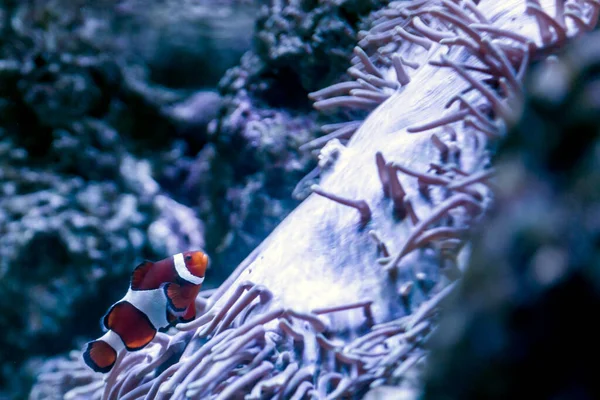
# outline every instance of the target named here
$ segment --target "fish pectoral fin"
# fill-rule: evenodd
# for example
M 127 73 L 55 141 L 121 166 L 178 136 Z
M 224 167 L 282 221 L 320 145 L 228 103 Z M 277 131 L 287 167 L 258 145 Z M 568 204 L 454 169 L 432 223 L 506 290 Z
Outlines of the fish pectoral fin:
M 174 324 L 177 323 L 178 317 L 177 315 L 170 310 L 167 310 L 167 320 L 170 324 Z
M 186 310 L 190 303 L 194 300 L 194 296 L 193 292 L 189 287 L 181 285 L 174 283 L 167 283 L 164 287 L 165 294 L 167 298 L 168 307 L 176 313 L 176 314 Z
M 143 290 L 143 282 L 146 275 L 150 270 L 154 264 L 152 261 L 145 260 L 136 267 L 132 273 L 131 282 L 131 290 Z
M 196 311 L 195 302 L 192 302 L 187 308 L 185 312 L 181 318 L 180 317 L 181 322 L 185 322 L 184 323 L 193 321 L 196 317 Z

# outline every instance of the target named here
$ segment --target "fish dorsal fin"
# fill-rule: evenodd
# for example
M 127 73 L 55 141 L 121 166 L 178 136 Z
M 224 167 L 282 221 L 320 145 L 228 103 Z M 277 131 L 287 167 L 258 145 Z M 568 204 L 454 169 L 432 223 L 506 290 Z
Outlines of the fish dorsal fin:
M 164 286 L 164 290 L 168 301 L 168 305 L 171 309 L 177 313 L 181 312 L 186 310 L 192 300 L 193 292 L 188 285 L 179 285 L 175 283 L 169 283 Z
M 131 290 L 143 290 L 143 282 L 146 275 L 154 264 L 153 262 L 146 260 L 137 266 L 134 270 L 132 274 L 131 283 Z

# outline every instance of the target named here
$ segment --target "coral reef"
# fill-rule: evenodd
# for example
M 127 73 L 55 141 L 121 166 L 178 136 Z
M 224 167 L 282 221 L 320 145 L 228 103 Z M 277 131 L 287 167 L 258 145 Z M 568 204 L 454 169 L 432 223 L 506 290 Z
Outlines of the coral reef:
M 338 78 L 347 66 L 349 56 L 356 40 L 357 33 L 371 11 L 381 8 L 388 1 L 382 0 L 356 1 L 351 0 L 317 2 L 303 1 L 271 2 L 263 5 L 257 17 L 256 46 L 255 54 L 248 54 L 240 67 L 241 71 L 233 69 L 232 74 L 244 73 L 248 74 L 249 83 L 248 92 L 275 108 L 285 107 L 290 108 L 309 106 L 306 96 L 300 96 L 325 85 Z
M 27 152 L 13 143 L 1 133 L 2 143 L 0 170 L 0 228 L 3 232 L 0 242 L 0 326 L 4 327 L 0 344 L 4 350 L 0 362 L 6 366 L 4 373 L 10 375 L 8 360 L 18 361 L 32 354 L 52 354 L 73 347 L 76 335 L 89 335 L 97 323 L 102 304 L 115 296 L 111 287 L 126 278 L 130 272 L 129 266 L 141 257 L 177 252 L 179 248 L 200 247 L 204 245 L 203 225 L 193 210 L 170 199 L 159 191 L 159 187 L 152 177 L 148 163 L 136 159 L 125 153 L 96 154 L 82 153 L 77 157 L 89 156 L 88 163 L 109 161 L 106 169 L 117 169 L 107 176 L 111 179 L 87 181 L 84 177 L 59 172 L 62 166 L 58 165 L 55 171 L 28 165 Z M 94 131 L 100 134 L 95 138 L 109 139 L 114 132 L 100 123 L 82 127 L 83 135 L 64 131 L 54 143 L 61 151 L 71 146 L 83 148 L 79 136 L 92 140 Z M 99 167 L 88 174 L 107 174 Z M 101 292 L 108 295 L 101 301 L 97 300 Z M 70 161 L 82 167 L 74 156 Z M 71 335 L 63 335 L 66 329 Z M 94 148 L 86 145 L 88 151 Z
M 204 224 L 198 214 L 198 198 L 177 197 L 168 180 L 169 167 L 184 162 L 187 175 L 199 150 L 206 143 L 208 122 L 217 117 L 221 99 L 216 93 L 217 80 L 190 83 L 186 89 L 166 87 L 169 82 L 156 82 L 158 68 L 147 59 L 131 55 L 134 29 L 124 23 L 130 19 L 125 12 L 116 12 L 117 1 L 103 1 L 93 4 L 81 1 L 49 1 L 3 2 L 0 8 L 2 37 L 0 43 L 0 229 L 0 325 L 4 333 L 0 341 L 1 353 L 0 398 L 6 390 L 19 399 L 23 397 L 35 363 L 23 366 L 27 358 L 55 355 L 78 345 L 80 338 L 97 334 L 98 319 L 128 278 L 132 265 L 144 258 L 156 259 L 189 248 L 205 247 Z M 222 54 L 235 58 L 245 51 L 248 40 Z M 213 73 L 220 76 L 234 61 L 219 63 L 212 60 Z M 217 34 L 204 27 L 204 39 L 212 38 L 211 47 L 220 47 Z M 251 27 L 242 24 L 229 34 L 247 37 Z M 208 161 L 198 160 L 195 167 L 202 168 Z M 200 89 L 209 83 L 213 89 Z M 210 277 L 212 286 L 220 283 Z M 193 107 L 193 116 L 185 110 Z
M 305 398 L 356 398 L 384 393 L 391 398 L 416 398 L 421 388 L 420 377 L 427 353 L 425 346 L 437 326 L 438 306 L 458 285 L 469 257 L 469 233 L 480 224 L 494 199 L 493 187 L 501 184 L 490 165 L 490 153 L 506 134 L 506 126 L 518 120 L 522 107 L 523 81 L 530 61 L 540 61 L 567 44 L 569 39 L 590 30 L 597 22 L 600 4 L 593 0 L 545 1 L 481 1 L 417 0 L 409 2 L 393 2 L 373 16 L 373 26 L 362 34 L 349 75 L 354 79 L 310 94 L 318 109 L 357 108 L 372 111 L 365 120 L 324 126 L 327 138 L 310 147 L 322 148 L 317 185 L 311 186 L 314 192 L 273 231 L 217 290 L 204 292 L 197 301 L 198 320 L 177 326 L 177 333 L 160 335 L 149 349 L 120 355 L 117 367 L 104 377 L 85 369 L 76 351 L 70 359 L 47 364 L 30 398 L 187 398 Z
M 247 0 L 173 0 L 150 2 L 139 0 L 122 0 L 113 4 L 112 9 L 95 2 L 87 2 L 89 8 L 105 15 L 113 30 L 111 36 L 116 43 L 112 45 L 130 57 L 137 57 L 147 65 L 150 71 L 149 79 L 159 85 L 186 90 L 204 88 L 213 89 L 226 71 L 238 64 L 240 58 L 251 46 L 253 28 L 258 7 L 254 2 Z
M 240 65 L 228 71 L 219 84 L 219 91 L 223 96 L 223 105 L 220 117 L 211 123 L 208 141 L 213 146 L 210 151 L 211 167 L 201 173 L 219 177 L 221 182 L 211 186 L 203 183 L 200 173 L 193 173 L 192 178 L 201 177 L 194 185 L 192 179 L 186 182 L 186 187 L 193 186 L 196 193 L 214 193 L 210 200 L 200 207 L 202 217 L 211 233 L 206 239 L 215 265 L 223 266 L 216 272 L 224 280 L 241 260 L 240 256 L 249 254 L 309 192 L 307 184 L 298 189 L 293 200 L 289 195 L 299 181 L 314 165 L 313 157 L 300 146 L 317 136 L 316 114 L 310 111 L 308 92 L 338 79 L 348 65 L 356 35 L 371 11 L 387 2 L 331 1 L 317 2 L 303 1 L 298 2 L 264 2 L 258 13 L 254 38 L 255 46 L 241 58 Z M 220 203 L 223 207 L 212 207 Z

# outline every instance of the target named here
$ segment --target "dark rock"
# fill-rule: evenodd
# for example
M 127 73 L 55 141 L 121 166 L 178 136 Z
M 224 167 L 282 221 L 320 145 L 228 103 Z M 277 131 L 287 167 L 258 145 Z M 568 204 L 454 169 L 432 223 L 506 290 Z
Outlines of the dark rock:
M 525 112 L 498 153 L 499 185 L 501 189 L 495 211 L 475 240 L 473 258 L 461 289 L 449 308 L 434 342 L 429 378 L 426 385 L 425 399 L 499 399 L 527 397 L 545 399 L 592 399 L 600 396 L 594 365 L 600 354 L 597 338 L 600 332 L 593 316 L 600 312 L 600 202 L 600 127 L 598 98 L 600 55 L 600 35 L 594 34 L 578 42 L 563 56 L 538 67 L 531 75 Z

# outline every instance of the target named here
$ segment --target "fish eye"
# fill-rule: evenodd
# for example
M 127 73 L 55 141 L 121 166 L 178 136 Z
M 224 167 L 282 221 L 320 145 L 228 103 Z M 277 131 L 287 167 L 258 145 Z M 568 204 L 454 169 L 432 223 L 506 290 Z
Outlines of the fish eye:
M 192 259 L 192 256 L 190 255 L 188 255 L 184 258 L 189 261 L 190 260 Z

